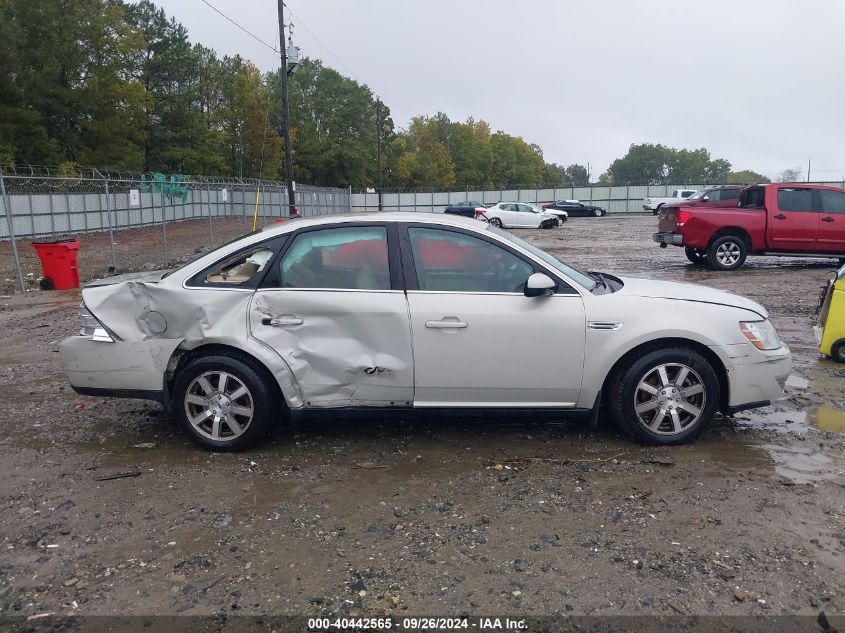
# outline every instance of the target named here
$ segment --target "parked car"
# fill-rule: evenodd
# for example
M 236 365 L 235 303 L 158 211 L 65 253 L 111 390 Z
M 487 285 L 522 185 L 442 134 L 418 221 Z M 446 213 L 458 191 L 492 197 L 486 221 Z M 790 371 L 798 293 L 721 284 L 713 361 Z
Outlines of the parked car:
M 560 211 L 556 213 L 546 212 L 529 203 L 505 202 L 501 202 L 486 208 L 479 208 L 480 215 L 493 225 L 500 228 L 552 228 L 567 220 L 567 215 L 565 211 Z
M 742 266 L 748 255 L 768 255 L 808 257 L 845 258 L 845 189 L 809 184 L 784 184 L 778 183 L 752 186 L 741 191 L 737 208 L 700 208 L 684 205 L 669 207 L 660 215 L 658 230 L 652 238 L 664 248 L 668 245 L 684 247 L 688 259 L 694 263 L 705 263 L 717 270 L 733 270 Z
M 451 204 L 444 209 L 444 213 L 453 215 L 457 215 L 472 218 L 476 216 L 475 210 L 478 208 L 483 208 L 486 206 L 482 203 L 473 201 L 465 201 Z
M 688 189 L 682 189 L 678 190 L 675 190 L 670 197 L 646 197 L 643 201 L 643 210 L 647 211 L 651 211 L 656 215 L 662 206 L 686 199 L 696 193 L 696 190 Z
M 563 200 L 548 204 L 544 204 L 542 208 L 548 212 L 554 213 L 556 210 L 564 211 L 570 216 L 579 216 L 600 217 L 607 214 L 606 208 L 585 204 L 577 200 Z
M 830 357 L 839 363 L 845 363 L 845 261 L 836 274 L 821 289 L 817 312 L 819 316 L 819 325 L 814 328 L 820 351 L 825 356 Z
M 85 395 L 144 398 L 161 401 L 195 443 L 214 450 L 249 448 L 289 414 L 354 409 L 554 409 L 596 419 L 601 404 L 606 403 L 615 422 L 637 441 L 667 445 L 691 441 L 709 425 L 717 410 L 727 413 L 764 405 L 778 396 L 791 368 L 791 357 L 761 305 L 734 294 L 701 286 L 581 272 L 512 234 L 487 223 L 443 214 L 391 213 L 321 216 L 273 225 L 243 237 L 172 271 L 118 276 L 91 283 L 82 291 L 81 332 L 60 343 L 61 364 L 73 389 Z
M 746 185 L 726 185 L 722 186 L 709 188 L 695 193 L 685 199 L 663 205 L 658 213 L 658 215 L 668 209 L 681 206 L 719 208 L 734 208 L 738 206 L 738 201 L 742 190 L 746 188 Z

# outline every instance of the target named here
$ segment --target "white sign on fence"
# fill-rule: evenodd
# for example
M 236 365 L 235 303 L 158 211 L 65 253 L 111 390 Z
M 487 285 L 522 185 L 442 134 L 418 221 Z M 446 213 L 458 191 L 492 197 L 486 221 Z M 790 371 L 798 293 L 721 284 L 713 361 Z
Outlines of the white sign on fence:
M 129 192 L 129 202 L 130 206 L 140 206 L 140 191 L 137 189 L 131 189 Z
M 224 187 L 221 191 L 221 200 L 224 202 L 228 202 L 228 190 Z

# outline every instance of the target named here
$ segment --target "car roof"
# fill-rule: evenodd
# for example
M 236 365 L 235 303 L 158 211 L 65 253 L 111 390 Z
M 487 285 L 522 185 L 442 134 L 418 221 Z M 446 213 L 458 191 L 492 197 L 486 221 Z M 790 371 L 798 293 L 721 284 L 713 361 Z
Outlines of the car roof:
M 468 227 L 480 230 L 484 229 L 485 225 L 479 221 L 469 217 L 438 213 L 414 212 L 386 212 L 355 213 L 337 214 L 295 218 L 284 222 L 271 224 L 261 229 L 262 235 L 272 234 L 276 233 L 281 234 L 293 231 L 303 227 L 316 226 L 326 226 L 354 222 L 411 222 L 434 223 L 459 227 Z

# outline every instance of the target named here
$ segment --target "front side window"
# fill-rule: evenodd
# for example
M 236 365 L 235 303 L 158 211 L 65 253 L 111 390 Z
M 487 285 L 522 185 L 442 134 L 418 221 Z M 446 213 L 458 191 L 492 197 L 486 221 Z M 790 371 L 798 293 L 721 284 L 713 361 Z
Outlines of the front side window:
M 721 196 L 722 192 L 718 190 L 713 190 L 707 193 L 707 197 L 708 201 L 712 201 L 713 202 L 721 200 Z
M 725 189 L 721 190 L 721 194 L 720 199 L 723 200 L 739 200 L 740 190 L 738 189 Z
M 821 201 L 821 208 L 825 213 L 840 214 L 845 214 L 845 192 L 821 189 L 819 193 Z
M 813 211 L 813 201 L 812 190 L 808 189 L 790 188 L 780 188 L 778 191 L 778 208 L 782 211 Z
M 535 271 L 531 265 L 504 249 L 479 238 L 447 230 L 424 228 L 408 228 L 419 290 L 425 291 L 523 293 L 527 279 Z
M 302 288 L 372 290 L 391 290 L 386 228 L 380 227 L 347 227 L 310 231 L 299 234 L 291 244 L 280 263 L 280 287 L 285 288 Z

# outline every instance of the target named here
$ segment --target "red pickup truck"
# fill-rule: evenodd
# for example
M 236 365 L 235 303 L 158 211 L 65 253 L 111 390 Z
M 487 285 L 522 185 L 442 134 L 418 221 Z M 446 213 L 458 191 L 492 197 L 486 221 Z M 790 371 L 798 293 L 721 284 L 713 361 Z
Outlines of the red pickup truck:
M 845 263 L 845 190 L 821 185 L 784 183 L 751 186 L 742 191 L 736 208 L 708 208 L 685 205 L 664 208 L 659 215 L 659 227 L 653 238 L 663 249 L 668 245 L 684 247 L 688 259 L 694 263 L 705 263 L 717 270 L 735 270 L 741 266 L 748 255 L 768 255 L 836 258 Z

